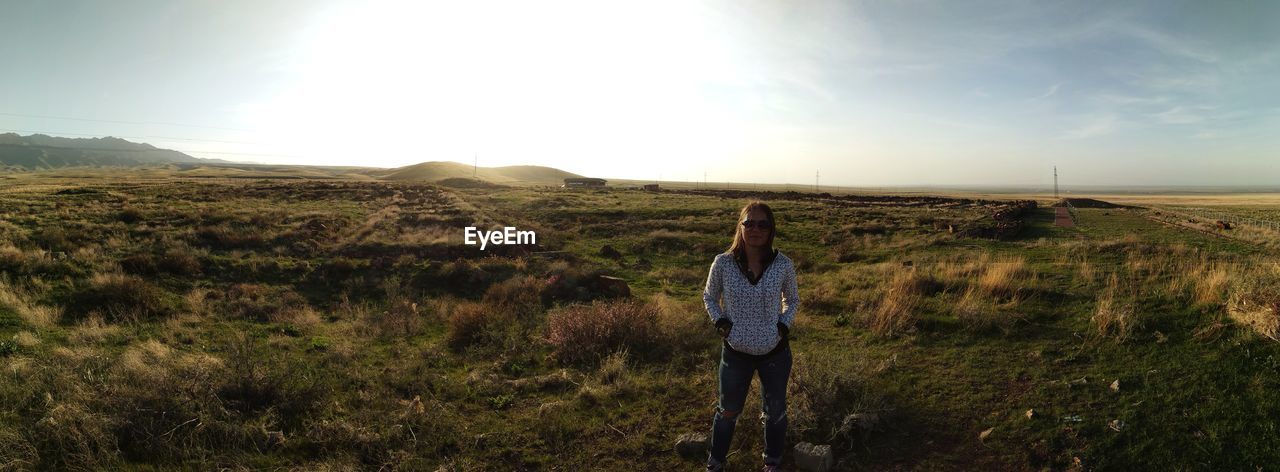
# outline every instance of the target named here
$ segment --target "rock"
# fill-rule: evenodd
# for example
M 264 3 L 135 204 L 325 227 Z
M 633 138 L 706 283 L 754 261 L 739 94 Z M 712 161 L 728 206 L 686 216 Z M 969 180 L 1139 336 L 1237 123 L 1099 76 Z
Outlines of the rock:
M 1087 378 L 1083 377 L 1082 378 L 1076 379 L 1069 382 L 1068 381 L 1068 386 L 1080 386 L 1084 385 L 1088 383 Z
M 1034 409 L 1028 409 L 1025 414 L 1026 418 L 1029 419 L 1034 419 L 1037 415 Z
M 678 454 L 685 457 L 696 458 L 704 458 L 709 449 L 709 437 L 707 433 L 686 433 L 678 438 L 675 449 Z
M 1110 386 L 1110 390 L 1113 392 L 1119 392 L 1120 388 L 1120 383 L 1119 379 L 1116 379 Z
M 596 277 L 592 284 L 596 292 L 606 294 L 613 297 L 631 297 L 631 292 L 626 281 L 620 278 L 609 276 L 601 275 Z
M 600 251 L 600 255 L 609 259 L 615 260 L 619 260 L 623 257 L 622 253 L 621 253 L 611 246 L 609 245 L 604 245 Z
M 813 472 L 826 472 L 832 469 L 834 458 L 830 445 L 814 445 L 805 441 L 796 445 L 794 449 L 794 459 L 797 466 L 802 470 Z
M 983 431 L 979 434 L 979 439 L 980 441 L 984 441 L 993 433 L 994 429 L 994 426 L 993 428 L 989 428 Z
M 1114 419 L 1109 422 L 1108 427 L 1115 431 L 1119 432 L 1124 428 L 1125 424 L 1124 422 L 1118 419 Z

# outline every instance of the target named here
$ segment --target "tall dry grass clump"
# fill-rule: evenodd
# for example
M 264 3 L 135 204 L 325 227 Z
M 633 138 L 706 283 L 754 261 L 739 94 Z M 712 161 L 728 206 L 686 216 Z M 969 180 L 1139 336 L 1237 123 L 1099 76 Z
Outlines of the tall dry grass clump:
M 1128 339 L 1139 324 L 1131 291 L 1126 290 L 1121 285 L 1117 276 L 1112 274 L 1107 285 L 1098 297 L 1094 314 L 1091 319 L 1095 326 L 1095 335 L 1101 338 L 1110 337 L 1117 342 L 1123 342 Z
M 1280 341 L 1280 281 L 1280 272 L 1273 270 L 1271 274 L 1264 271 L 1257 270 L 1247 274 L 1234 284 L 1227 299 L 1226 310 L 1229 317 L 1238 324 L 1248 327 L 1259 334 L 1273 340 Z
M 913 330 L 916 325 L 918 317 L 917 311 L 923 299 L 923 280 L 913 269 L 896 273 L 891 281 L 883 290 L 883 294 L 877 307 L 869 313 L 869 317 L 866 321 L 868 328 L 874 333 L 881 336 L 892 337 Z
M 184 300 L 160 287 L 136 276 L 115 272 L 94 274 L 73 293 L 67 308 L 67 314 L 81 319 L 92 313 L 99 313 L 107 320 L 112 322 L 153 320 L 167 317 L 176 313 L 184 308 Z
M 993 297 L 1013 297 L 1017 295 L 1022 285 L 1022 281 L 1028 274 L 1025 257 L 1005 257 L 988 264 L 977 282 L 977 286 Z
M 634 354 L 646 354 L 658 343 L 661 332 L 659 325 L 659 312 L 654 306 L 631 300 L 623 300 L 573 305 L 548 313 L 548 339 L 554 350 L 554 356 L 564 362 L 579 362 L 597 359 L 623 348 L 627 348 Z
M 28 324 L 34 327 L 47 327 L 56 323 L 61 315 L 61 310 L 52 307 L 40 304 L 36 301 L 37 297 L 31 290 L 16 286 L 6 279 L 0 279 L 0 307 L 5 307 L 15 312 Z
M 1222 302 L 1225 297 L 1231 275 L 1226 268 L 1220 265 L 1216 265 L 1209 267 L 1201 267 L 1192 273 L 1196 274 L 1194 281 L 1195 286 L 1194 297 L 1195 303 L 1208 305 Z

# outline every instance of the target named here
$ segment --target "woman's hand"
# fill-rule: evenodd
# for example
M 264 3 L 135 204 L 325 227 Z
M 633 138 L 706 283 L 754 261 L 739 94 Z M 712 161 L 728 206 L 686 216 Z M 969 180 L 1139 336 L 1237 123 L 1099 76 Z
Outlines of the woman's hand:
M 733 323 L 727 318 L 719 318 L 715 323 L 715 327 L 719 333 L 723 338 L 727 338 L 732 328 Z

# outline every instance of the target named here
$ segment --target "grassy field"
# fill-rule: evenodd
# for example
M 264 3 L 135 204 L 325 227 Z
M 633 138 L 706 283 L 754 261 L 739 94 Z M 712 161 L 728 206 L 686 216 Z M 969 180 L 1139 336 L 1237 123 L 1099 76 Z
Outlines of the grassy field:
M 715 400 L 719 343 L 699 299 L 707 267 L 728 244 L 744 194 L 717 192 L 471 188 L 348 180 L 141 179 L 100 177 L 0 180 L 0 469 L 237 469 L 574 470 L 697 469 L 701 463 L 672 452 L 678 435 L 709 430 Z M 780 218 L 776 245 L 797 263 L 802 302 L 791 344 L 796 357 L 789 397 L 792 440 L 834 445 L 840 470 L 1255 470 L 1276 464 L 1280 407 L 1279 270 L 1266 241 L 1220 236 L 1171 224 L 1143 209 L 1080 209 L 1077 228 L 1053 227 L 1052 208 L 1032 210 L 1017 233 L 998 239 L 963 236 L 989 223 L 998 203 L 971 200 L 879 201 L 762 193 Z M 536 230 L 537 246 L 463 246 L 464 226 Z M 729 461 L 734 470 L 757 468 L 762 445 L 760 423 L 741 420 Z M 852 413 L 875 413 L 881 420 L 872 429 L 840 428 Z M 596 283 L 603 274 L 628 283 L 629 298 Z M 747 406 L 760 404 L 757 384 Z

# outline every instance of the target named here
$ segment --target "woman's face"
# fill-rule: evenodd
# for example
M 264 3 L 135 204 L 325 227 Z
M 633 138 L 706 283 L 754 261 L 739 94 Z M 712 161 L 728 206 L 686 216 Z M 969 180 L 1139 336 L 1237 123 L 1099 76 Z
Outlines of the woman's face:
M 748 214 L 747 219 L 743 221 L 743 234 L 746 245 L 756 248 L 762 248 L 766 246 L 770 235 L 773 230 L 771 223 L 764 212 L 758 209 L 753 209 Z

